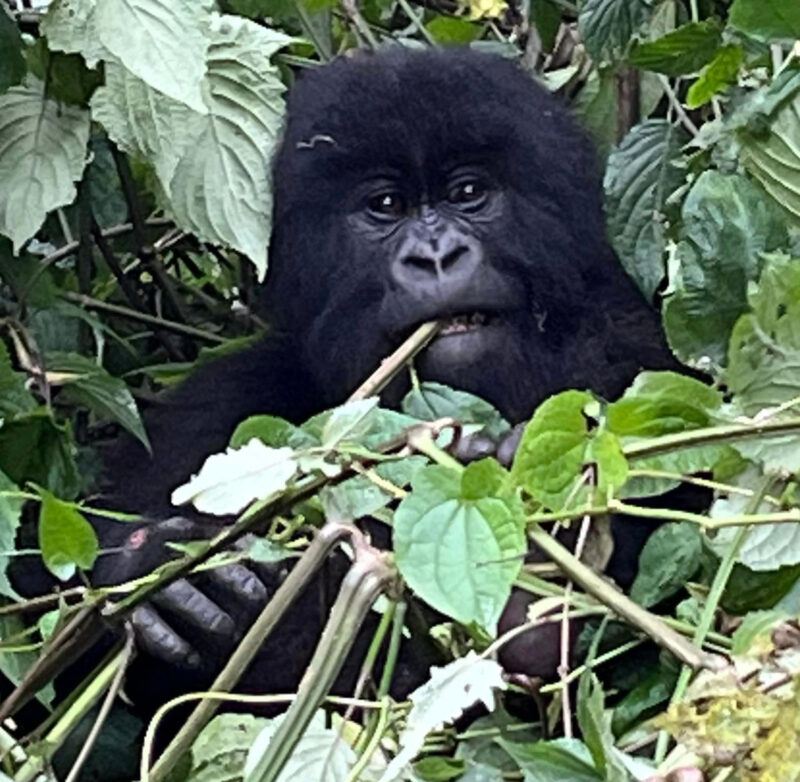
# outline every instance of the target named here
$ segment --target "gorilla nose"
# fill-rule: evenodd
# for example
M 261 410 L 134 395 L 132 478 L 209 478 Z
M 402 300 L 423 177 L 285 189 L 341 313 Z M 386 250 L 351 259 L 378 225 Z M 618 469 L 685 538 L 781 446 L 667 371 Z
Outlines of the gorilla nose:
M 482 255 L 481 247 L 477 240 L 458 231 L 447 231 L 439 237 L 426 239 L 415 238 L 403 243 L 392 266 L 392 274 L 397 283 L 412 292 L 419 292 L 427 288 L 440 287 L 458 287 L 467 283 L 481 263 Z

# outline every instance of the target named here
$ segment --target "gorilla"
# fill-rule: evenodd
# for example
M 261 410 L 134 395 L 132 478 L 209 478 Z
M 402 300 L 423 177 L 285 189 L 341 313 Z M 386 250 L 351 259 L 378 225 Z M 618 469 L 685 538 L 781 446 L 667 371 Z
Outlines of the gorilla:
M 512 423 L 523 422 L 546 396 L 570 387 L 587 388 L 608 399 L 617 396 L 641 369 L 676 368 L 657 316 L 620 266 L 605 235 L 599 165 L 593 149 L 564 107 L 512 61 L 464 49 L 416 51 L 400 47 L 344 58 L 303 74 L 290 92 L 284 135 L 273 164 L 274 217 L 265 300 L 271 329 L 256 346 L 205 366 L 148 412 L 146 422 L 153 448 L 151 456 L 133 439 L 119 444 L 106 460 L 106 501 L 110 507 L 142 515 L 142 527 L 98 521 L 102 545 L 121 549 L 97 562 L 97 583 L 119 582 L 146 572 L 163 553 L 163 542 L 208 533 L 210 522 L 169 504 L 171 491 L 198 470 L 207 455 L 224 449 L 236 424 L 248 416 L 267 412 L 298 423 L 341 402 L 417 325 L 435 318 L 444 324 L 438 336 L 417 359 L 418 377 L 469 391 L 491 401 Z M 266 574 L 235 564 L 198 580 L 174 583 L 133 617 L 144 649 L 181 669 L 209 669 L 274 588 Z M 300 602 L 268 642 L 253 680 L 261 690 L 286 691 L 295 688 L 312 651 L 324 609 L 311 597 Z M 629 571 L 643 540 L 622 540 L 618 531 L 617 571 Z M 396 405 L 409 384 L 400 377 L 382 393 L 385 404 Z

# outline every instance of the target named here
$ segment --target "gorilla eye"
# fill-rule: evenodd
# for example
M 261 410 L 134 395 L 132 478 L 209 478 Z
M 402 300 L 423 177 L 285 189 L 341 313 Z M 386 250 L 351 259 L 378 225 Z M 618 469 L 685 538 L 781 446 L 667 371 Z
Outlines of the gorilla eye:
M 459 182 L 452 186 L 448 194 L 448 199 L 451 203 L 459 205 L 476 207 L 480 205 L 485 198 L 489 189 L 487 183 L 479 179 L 467 179 Z
M 368 200 L 367 205 L 370 212 L 383 217 L 398 217 L 404 214 L 406 206 L 404 200 L 400 194 L 396 192 L 383 192 L 372 196 Z

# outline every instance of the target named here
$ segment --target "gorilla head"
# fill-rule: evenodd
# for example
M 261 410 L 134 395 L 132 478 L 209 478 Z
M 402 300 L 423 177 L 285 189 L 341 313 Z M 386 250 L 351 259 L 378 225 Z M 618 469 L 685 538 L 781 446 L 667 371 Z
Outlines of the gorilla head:
M 603 395 L 616 395 L 641 366 L 658 367 L 670 362 L 655 318 L 618 264 L 605 238 L 597 160 L 587 141 L 559 104 L 511 61 L 466 50 L 411 51 L 400 48 L 338 61 L 304 75 L 291 93 L 284 140 L 275 162 L 275 208 L 268 296 L 274 327 L 287 335 L 318 384 L 322 407 L 338 403 L 416 326 L 429 319 L 444 319 L 444 330 L 419 359 L 419 376 L 469 390 L 488 399 L 514 420 L 523 420 L 546 395 L 570 386 L 588 387 Z M 392 402 L 403 389 L 396 385 L 387 395 Z

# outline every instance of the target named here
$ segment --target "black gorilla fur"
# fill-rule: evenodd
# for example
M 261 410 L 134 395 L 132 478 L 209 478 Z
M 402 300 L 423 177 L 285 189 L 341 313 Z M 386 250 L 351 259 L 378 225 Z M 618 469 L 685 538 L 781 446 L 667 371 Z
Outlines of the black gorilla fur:
M 656 316 L 618 263 L 605 236 L 598 163 L 590 145 L 560 104 L 511 61 L 463 50 L 394 50 L 342 59 L 302 75 L 291 92 L 284 138 L 274 164 L 274 225 L 266 292 L 271 331 L 258 346 L 204 367 L 148 414 L 147 424 L 154 451 L 152 458 L 133 440 L 122 445 L 108 458 L 108 505 L 158 520 L 176 515 L 169 493 L 201 465 L 207 454 L 224 449 L 236 424 L 251 414 L 270 413 L 298 422 L 343 400 L 414 327 L 425 320 L 481 312 L 478 328 L 456 329 L 436 340 L 419 359 L 419 375 L 484 396 L 514 422 L 525 420 L 546 396 L 569 387 L 588 388 L 609 399 L 619 394 L 640 369 L 675 368 Z M 321 615 L 309 600 L 301 604 L 265 653 L 272 663 L 253 675 L 262 689 L 292 690 L 309 656 Z M 131 577 L 143 562 L 134 550 L 122 557 L 105 556 L 97 566 L 101 582 Z M 101 535 L 106 543 L 119 543 L 131 528 L 104 524 Z M 398 402 L 405 381 L 398 381 L 383 395 L 389 405 Z

